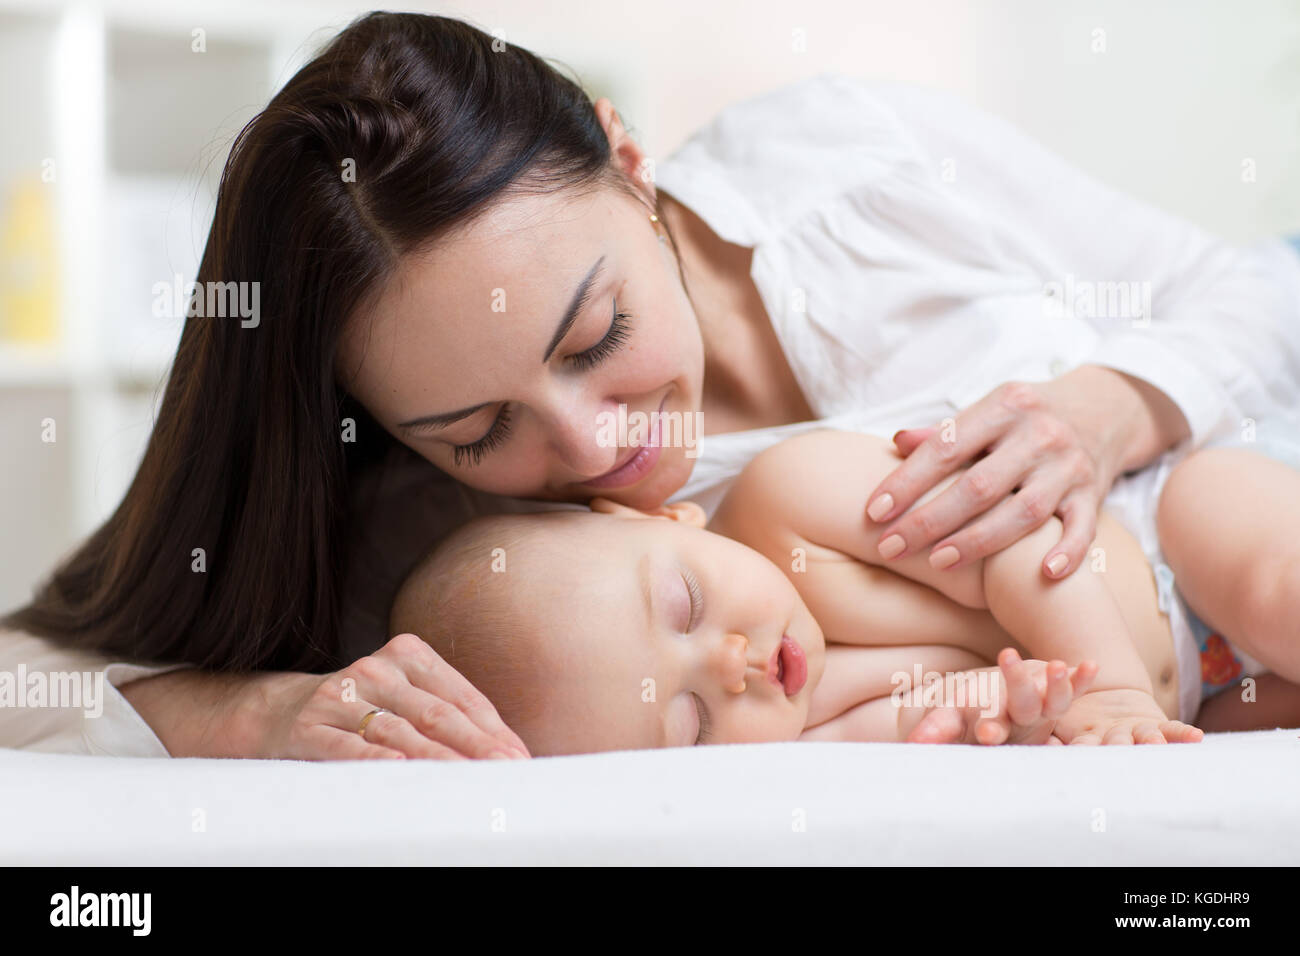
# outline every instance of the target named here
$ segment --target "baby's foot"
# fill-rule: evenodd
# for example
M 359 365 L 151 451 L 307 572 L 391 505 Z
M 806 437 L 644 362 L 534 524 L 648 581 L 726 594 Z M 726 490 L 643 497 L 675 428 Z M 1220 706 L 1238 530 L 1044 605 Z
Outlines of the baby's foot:
M 1022 660 L 1013 648 L 1005 648 L 998 654 L 998 711 L 992 715 L 987 714 L 987 702 L 975 702 L 964 707 L 938 706 L 931 709 L 906 738 L 907 742 L 928 743 L 1017 744 L 1026 745 L 1063 743 L 1054 733 L 1056 722 L 1089 687 L 1098 672 L 1094 661 L 1085 661 L 1075 668 L 1069 668 L 1061 661 Z
M 1204 735 L 1199 728 L 1169 718 L 1150 694 L 1138 690 L 1121 688 L 1087 693 L 1075 700 L 1057 722 L 1055 733 L 1064 742 L 1077 745 L 1126 745 L 1200 742 Z

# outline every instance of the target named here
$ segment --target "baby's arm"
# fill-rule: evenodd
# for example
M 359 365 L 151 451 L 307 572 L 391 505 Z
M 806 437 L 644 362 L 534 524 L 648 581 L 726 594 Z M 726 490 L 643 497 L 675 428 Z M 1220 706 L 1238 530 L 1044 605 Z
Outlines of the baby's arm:
M 998 554 L 953 570 L 934 570 L 923 553 L 887 562 L 878 551 L 880 527 L 864 522 L 865 494 L 900 461 L 883 439 L 852 433 L 821 431 L 799 436 L 761 453 L 741 476 L 714 520 L 788 569 L 790 547 L 848 555 L 867 564 L 882 567 L 926 585 L 967 608 L 986 608 L 1004 629 L 1035 659 L 1096 660 L 1099 670 L 1093 691 L 1131 692 L 1143 702 L 1144 726 L 1162 713 L 1151 699 L 1154 714 L 1144 705 L 1154 688 L 1113 595 L 1101 577 L 1082 568 L 1063 580 L 1049 583 L 1039 572 L 1040 555 L 1058 539 L 1062 527 L 1055 517 Z M 787 572 L 819 620 L 826 614 L 845 616 L 864 601 L 863 593 L 838 586 L 840 582 L 819 584 L 813 560 L 805 574 Z M 918 504 L 931 498 L 961 476 L 963 469 L 924 496 Z M 850 634 L 827 632 L 829 640 L 854 640 Z
M 842 655 L 856 660 L 836 662 L 835 670 L 856 670 L 859 687 L 868 697 L 832 719 L 803 731 L 801 741 L 905 742 L 996 745 L 1005 743 L 1026 745 L 1061 743 L 1053 734 L 1056 722 L 1088 687 L 1097 670 L 1089 660 L 1076 668 L 1067 668 L 1064 662 L 1022 661 L 1014 649 L 1006 648 L 998 655 L 998 666 L 943 670 L 945 682 L 912 687 L 912 669 L 905 666 L 909 659 L 928 658 L 927 667 L 941 665 L 946 653 L 948 666 L 955 666 L 957 655 L 971 655 L 949 647 L 842 648 Z

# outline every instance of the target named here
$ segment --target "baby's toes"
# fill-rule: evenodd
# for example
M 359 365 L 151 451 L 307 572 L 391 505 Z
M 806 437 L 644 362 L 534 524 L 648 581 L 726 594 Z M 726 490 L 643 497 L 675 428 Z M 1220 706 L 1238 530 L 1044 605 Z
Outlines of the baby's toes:
M 1138 725 L 1133 732 L 1133 739 L 1138 744 L 1164 744 L 1168 742 L 1157 725 L 1152 723 Z
M 949 708 L 937 708 L 930 711 L 918 724 L 907 737 L 907 742 L 918 743 L 960 743 L 965 726 L 964 722 L 956 710 Z
M 1179 743 L 1189 743 L 1200 742 L 1204 736 L 1203 731 L 1199 728 L 1177 721 L 1170 721 L 1161 725 L 1160 729 L 1169 741 Z
M 1069 742 L 1069 746 L 1098 746 L 1102 744 L 1102 740 L 1097 734 L 1088 732 L 1077 735 Z
M 979 721 L 975 728 L 975 736 L 978 742 L 983 745 L 994 746 L 1001 745 L 1010 737 L 1010 729 L 1004 720 L 993 718 L 987 718 Z
M 1122 725 L 1118 725 L 1113 727 L 1105 733 L 1102 741 L 1103 745 L 1111 746 L 1118 745 L 1123 746 L 1132 745 L 1135 743 L 1132 729 Z

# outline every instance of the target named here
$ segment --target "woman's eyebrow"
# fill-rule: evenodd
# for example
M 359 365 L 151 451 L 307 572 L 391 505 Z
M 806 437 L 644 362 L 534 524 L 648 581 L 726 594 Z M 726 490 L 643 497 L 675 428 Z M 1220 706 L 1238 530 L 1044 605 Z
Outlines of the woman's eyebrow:
M 589 296 L 593 283 L 600 273 L 606 256 L 602 255 L 591 268 L 576 290 L 565 313 L 560 322 L 542 360 L 544 364 L 548 361 L 579 315 Z
M 601 273 L 606 256 L 602 255 L 593 265 L 575 291 L 570 303 L 555 332 L 543 358 L 543 365 L 549 359 L 578 317 L 589 298 L 592 286 Z M 426 415 L 398 424 L 398 428 L 406 430 L 424 427 L 443 427 L 471 416 L 492 403 L 481 403 L 474 406 L 451 412 Z

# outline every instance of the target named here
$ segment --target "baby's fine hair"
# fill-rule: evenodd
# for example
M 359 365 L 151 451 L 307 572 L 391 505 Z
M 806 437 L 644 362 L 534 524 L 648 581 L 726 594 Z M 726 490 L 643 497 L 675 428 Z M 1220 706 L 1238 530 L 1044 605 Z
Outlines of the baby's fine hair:
M 529 614 L 524 582 L 513 576 L 512 567 L 525 549 L 542 545 L 557 523 L 595 517 L 589 512 L 564 511 L 482 516 L 465 523 L 444 538 L 407 574 L 391 606 L 388 634 L 413 633 L 430 645 L 438 654 L 489 699 L 504 722 L 523 736 L 522 728 L 537 717 L 544 698 L 543 677 L 529 648 L 534 616 Z

